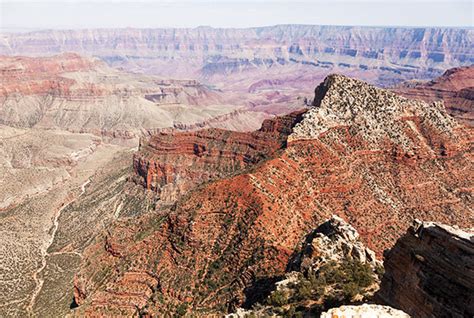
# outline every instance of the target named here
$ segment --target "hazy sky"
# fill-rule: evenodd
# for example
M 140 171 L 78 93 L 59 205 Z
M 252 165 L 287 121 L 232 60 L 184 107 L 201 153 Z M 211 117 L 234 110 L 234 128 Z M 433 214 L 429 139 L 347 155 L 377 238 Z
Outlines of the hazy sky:
M 473 27 L 474 22 L 473 0 L 346 0 L 304 0 L 300 1 L 282 0 L 255 0 L 251 1 L 223 0 L 219 1 L 201 0 L 153 1 L 149 0 L 129 1 L 103 0 L 27 1 L 0 0 L 1 19 L 0 28 L 6 29 L 78 28 L 119 27 L 194 27 L 202 25 L 217 27 L 243 27 L 282 24 L 364 25 L 423 26 L 464 26 Z

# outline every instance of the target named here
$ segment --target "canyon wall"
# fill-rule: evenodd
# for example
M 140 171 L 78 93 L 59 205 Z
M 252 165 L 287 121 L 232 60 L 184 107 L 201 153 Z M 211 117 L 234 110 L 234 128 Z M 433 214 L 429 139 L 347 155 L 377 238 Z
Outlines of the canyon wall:
M 131 29 L 51 30 L 12 34 L 3 34 L 0 43 L 0 54 L 41 55 L 55 54 L 68 51 L 100 57 L 111 65 L 124 67 L 129 70 L 138 71 L 170 78 L 196 78 L 225 87 L 222 83 L 239 88 L 265 89 L 284 86 L 295 88 L 304 84 L 308 89 L 330 72 L 341 72 L 378 84 L 389 85 L 404 79 L 433 77 L 452 67 L 474 63 L 472 48 L 474 33 L 473 29 L 445 28 L 350 27 L 345 26 L 278 25 L 277 26 L 237 29 L 224 29 L 205 27 L 190 29 Z
M 472 132 L 449 116 L 441 104 L 410 100 L 359 81 L 336 74 L 327 78 L 317 90 L 315 106 L 306 111 L 295 125 L 282 148 L 273 155 L 232 175 L 227 175 L 194 188 L 168 208 L 159 207 L 137 220 L 121 220 L 108 227 L 107 231 L 85 250 L 81 267 L 75 278 L 75 300 L 79 306 L 74 313 L 86 315 L 105 313 L 123 316 L 137 314 L 158 316 L 170 312 L 191 312 L 201 316 L 226 313 L 251 300 L 260 289 L 281 279 L 286 272 L 288 263 L 304 236 L 334 214 L 343 218 L 359 232 L 362 242 L 380 257 L 385 249 L 390 248 L 415 218 L 428 219 L 465 227 L 472 225 L 472 155 Z M 219 152 L 212 151 L 196 161 L 195 167 L 199 173 L 204 162 L 219 159 Z M 171 147 L 150 148 L 149 158 L 164 156 L 176 146 L 170 141 Z M 189 145 L 197 143 L 197 154 L 202 152 L 196 137 L 191 137 Z M 194 157 L 194 145 L 185 158 Z M 190 175 L 194 168 L 191 164 L 185 175 Z M 137 169 L 139 178 L 143 179 L 143 170 Z M 174 165 L 180 164 L 176 158 Z
M 429 101 L 443 100 L 447 109 L 450 114 L 462 122 L 474 127 L 474 66 L 467 66 L 447 70 L 443 75 L 429 82 L 411 81 L 403 83 L 395 87 L 394 91 L 409 98 L 419 99 Z
M 468 232 L 439 223 L 424 222 L 416 221 L 385 256 L 385 274 L 383 278 L 379 295 L 385 302 L 396 308 L 400 308 L 415 318 L 428 317 L 472 317 L 474 313 L 474 234 L 472 230 Z M 471 226 L 474 221 L 471 214 Z
M 161 128 L 170 127 L 178 127 L 184 130 L 202 127 L 224 126 L 244 130 L 252 130 L 260 126 L 262 120 L 270 116 L 261 112 L 252 112 L 253 116 L 248 115 L 242 105 L 231 105 L 226 103 L 221 93 L 194 80 L 180 80 L 166 79 L 140 74 L 135 74 L 111 68 L 97 58 L 87 58 L 71 52 L 48 57 L 0 57 L 0 123 L 9 126 L 27 128 L 60 129 L 81 133 L 85 132 L 108 137 L 133 138 Z
M 250 133 L 236 132 L 219 129 L 210 129 L 193 132 L 161 132 L 141 141 L 139 150 L 134 156 L 134 169 L 137 176 L 136 180 L 146 188 L 157 192 L 163 202 L 171 203 L 175 201 L 195 185 L 234 174 L 244 169 L 270 157 L 278 150 L 286 146 L 286 140 L 293 127 L 301 118 L 302 110 L 282 117 L 265 120 L 260 130 Z

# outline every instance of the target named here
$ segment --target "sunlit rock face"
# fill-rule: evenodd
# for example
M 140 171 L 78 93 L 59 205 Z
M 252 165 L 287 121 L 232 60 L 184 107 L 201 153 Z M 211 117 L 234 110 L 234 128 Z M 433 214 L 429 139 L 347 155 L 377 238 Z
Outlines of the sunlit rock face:
M 334 214 L 340 216 L 357 230 L 363 243 L 380 257 L 385 249 L 390 248 L 411 223 L 413 218 L 427 219 L 464 226 L 472 223 L 467 212 L 472 202 L 472 177 L 464 168 L 471 165 L 471 142 L 470 131 L 450 117 L 442 107 L 418 101 L 410 101 L 362 82 L 340 76 L 331 76 L 323 83 L 325 94 L 318 94 L 319 103 L 305 113 L 291 130 L 284 133 L 290 137 L 271 155 L 230 175 L 220 176 L 189 191 L 169 209 L 158 209 L 136 220 L 123 220 L 108 227 L 107 232 L 85 251 L 83 263 L 75 278 L 77 312 L 87 314 L 128 312 L 157 315 L 176 310 L 179 305 L 186 301 L 186 311 L 204 314 L 225 313 L 249 300 L 251 288 L 266 280 L 271 281 L 284 275 L 295 248 L 304 236 Z M 192 176 L 194 171 L 201 173 L 207 162 L 214 172 L 227 165 L 230 143 L 222 139 L 214 139 L 211 144 L 222 147 L 222 158 L 212 156 L 220 152 L 204 150 L 196 137 L 201 135 L 212 141 L 210 132 L 202 131 L 195 135 L 169 135 L 155 138 L 156 152 L 150 147 L 149 158 L 165 165 L 180 167 L 180 176 Z M 243 150 L 255 153 L 276 143 L 264 138 L 257 148 L 247 141 L 235 143 L 235 156 L 239 157 Z M 146 189 L 147 154 L 145 150 L 139 154 L 138 175 Z M 182 138 L 189 145 L 196 143 L 198 147 L 183 147 L 187 153 L 173 153 Z M 167 169 L 166 178 L 155 179 L 173 182 L 173 169 Z M 358 121 L 359 114 L 366 114 L 368 121 Z M 187 158 L 181 165 L 177 157 Z M 249 148 L 240 148 L 245 143 Z M 164 137 L 169 143 L 162 143 Z
M 331 309 L 328 311 L 321 314 L 321 318 L 354 318 L 358 317 L 363 318 L 409 318 L 410 316 L 400 310 L 397 310 L 388 306 L 384 306 L 371 304 L 364 304 L 357 306 L 343 306 L 336 308 Z

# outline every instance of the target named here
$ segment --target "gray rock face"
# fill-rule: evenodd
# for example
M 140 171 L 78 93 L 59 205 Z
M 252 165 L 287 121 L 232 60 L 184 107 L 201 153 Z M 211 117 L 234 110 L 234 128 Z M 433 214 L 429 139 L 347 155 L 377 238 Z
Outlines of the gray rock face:
M 386 255 L 385 262 L 385 274 L 382 280 L 379 296 L 389 305 L 401 309 L 414 317 L 474 317 L 474 230 L 464 231 L 443 224 L 417 221 Z
M 359 240 L 359 234 L 353 227 L 338 216 L 334 215 L 329 220 L 324 223 L 308 236 L 304 245 L 301 254 L 295 259 L 296 268 L 300 271 L 306 271 L 310 270 L 315 271 L 329 261 L 341 262 L 345 259 L 351 259 L 363 263 L 369 263 L 372 267 L 381 266 L 381 262 L 377 260 L 373 251 L 365 247 L 363 243 Z
M 316 88 L 314 106 L 304 115 L 304 119 L 296 126 L 289 140 L 312 139 L 317 137 L 322 133 L 332 128 L 340 126 L 352 126 L 352 129 L 357 131 L 364 140 L 375 145 L 383 140 L 390 140 L 407 149 L 413 147 L 409 137 L 403 131 L 400 121 L 404 118 L 417 116 L 424 120 L 432 121 L 444 133 L 450 133 L 456 125 L 456 121 L 447 114 L 442 102 L 434 102 L 430 104 L 420 101 L 410 100 L 383 89 L 377 88 L 362 81 L 335 74 L 327 77 L 323 83 Z

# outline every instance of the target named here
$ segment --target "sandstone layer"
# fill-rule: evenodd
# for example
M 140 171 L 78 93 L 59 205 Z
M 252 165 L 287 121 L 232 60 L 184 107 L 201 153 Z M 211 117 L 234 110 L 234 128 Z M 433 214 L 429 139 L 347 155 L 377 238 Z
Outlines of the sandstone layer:
M 24 33 L 6 33 L 0 39 L 0 54 L 41 56 L 58 54 L 64 52 L 74 52 L 87 56 L 96 56 L 112 66 L 136 73 L 142 73 L 159 76 L 166 79 L 196 79 L 203 83 L 224 91 L 229 104 L 242 104 L 256 111 L 274 114 L 284 114 L 296 109 L 289 107 L 296 96 L 303 98 L 310 96 L 314 86 L 328 75 L 335 72 L 361 79 L 380 86 L 392 86 L 403 81 L 413 79 L 431 79 L 442 74 L 446 69 L 474 64 L 472 45 L 474 41 L 474 31 L 469 28 L 418 28 L 291 25 L 277 25 L 266 27 L 235 29 L 223 29 L 207 27 L 194 28 L 136 29 L 49 30 Z
M 73 312 L 79 315 L 110 314 L 122 316 L 141 314 L 158 315 L 168 312 L 192 312 L 199 315 L 222 314 L 251 300 L 257 291 L 280 279 L 302 237 L 334 213 L 348 221 L 359 232 L 363 242 L 378 255 L 393 245 L 400 234 L 404 233 L 413 218 L 428 219 L 465 227 L 472 225 L 472 132 L 449 116 L 442 104 L 409 100 L 359 81 L 335 75 L 327 78 L 317 90 L 314 107 L 307 111 L 293 129 L 284 147 L 256 165 L 241 170 L 238 174 L 201 185 L 180 198 L 171 208 L 158 207 L 137 221 L 125 220 L 115 223 L 85 251 L 81 268 L 75 278 L 75 300 L 79 307 Z M 149 156 L 162 156 L 166 151 Z
M 146 189 L 156 191 L 163 203 L 171 203 L 175 201 L 195 185 L 231 175 L 270 157 L 278 150 L 286 146 L 286 141 L 294 126 L 301 118 L 301 111 L 286 116 L 264 121 L 260 130 L 250 133 L 235 132 L 218 129 L 210 129 L 184 133 L 163 132 L 142 140 L 138 152 L 134 157 L 134 169 L 138 177 L 137 182 L 142 184 Z
M 450 114 L 460 121 L 474 127 L 474 66 L 467 66 L 447 70 L 443 75 L 429 82 L 411 81 L 401 84 L 393 90 L 398 93 L 409 98 L 420 99 L 429 102 L 439 100 L 443 100 Z
M 95 58 L 87 58 L 71 53 L 48 57 L 0 57 L 0 123 L 8 126 L 28 128 L 59 129 L 75 132 L 86 132 L 109 137 L 132 138 L 160 128 L 177 126 L 186 129 L 187 125 L 198 124 L 202 127 L 224 126 L 235 127 L 244 130 L 252 130 L 259 127 L 266 114 L 252 112 L 255 116 L 248 116 L 242 105 L 230 105 L 225 103 L 220 93 L 194 80 L 174 80 L 130 73 L 110 68 L 103 62 Z
M 438 223 L 416 221 L 385 256 L 385 274 L 383 278 L 379 295 L 385 302 L 396 308 L 402 309 L 413 317 L 472 317 L 474 313 L 474 230 L 465 231 Z M 473 216 L 471 212 L 471 227 L 474 223 Z

